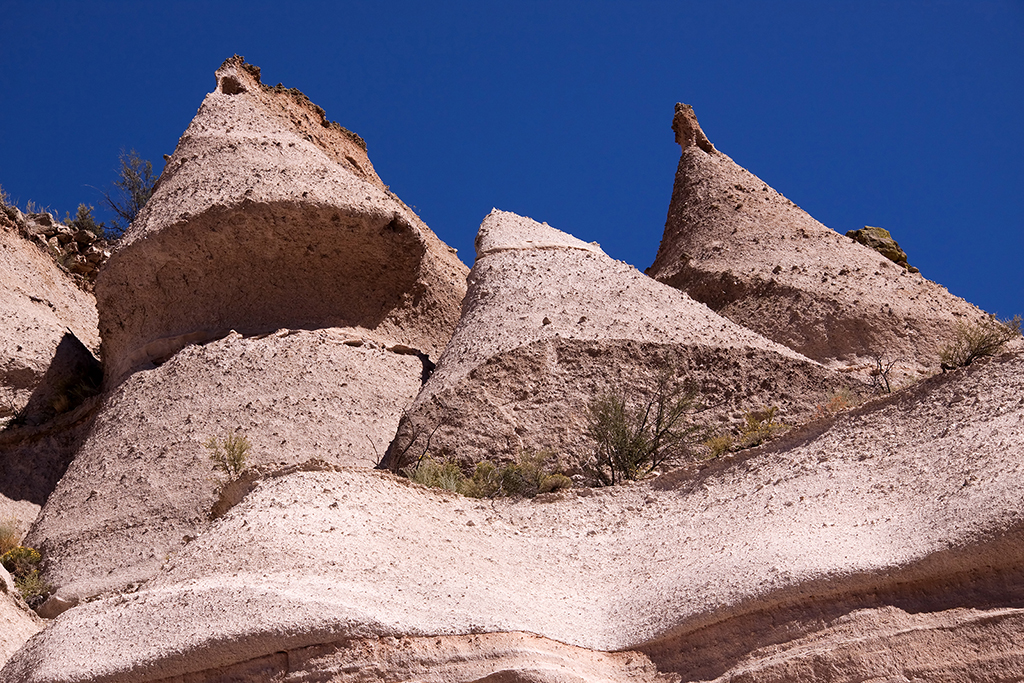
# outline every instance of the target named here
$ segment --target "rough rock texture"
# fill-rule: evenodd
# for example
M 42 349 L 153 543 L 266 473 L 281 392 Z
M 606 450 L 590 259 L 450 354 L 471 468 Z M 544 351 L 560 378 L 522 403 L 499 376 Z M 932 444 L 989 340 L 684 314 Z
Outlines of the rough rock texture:
M 315 459 L 337 464 L 373 466 L 377 454 L 383 454 L 396 429 L 400 415 L 419 389 L 423 363 L 415 356 L 389 351 L 359 330 L 327 329 L 314 331 L 282 331 L 260 338 L 244 338 L 237 334 L 203 346 L 188 346 L 159 368 L 135 373 L 105 397 L 95 423 L 70 468 L 48 501 L 26 542 L 42 551 L 47 560 L 45 576 L 63 598 L 83 598 L 144 580 L 157 571 L 169 554 L 207 528 L 221 477 L 214 471 L 205 442 L 212 437 L 222 439 L 230 433 L 245 434 L 252 444 L 250 465 L 281 466 Z
M 358 469 L 304 472 L 265 481 L 210 529 L 171 557 L 158 576 L 137 592 L 84 604 L 64 614 L 13 658 L 0 678 L 21 681 L 144 681 L 207 672 L 325 645 L 343 662 L 338 645 L 352 639 L 528 632 L 581 649 L 643 651 L 662 673 L 679 673 L 683 680 L 869 680 L 871 673 L 884 680 L 1019 680 L 1024 674 L 1024 501 L 1019 494 L 1024 483 L 1024 354 L 1016 353 L 924 381 L 913 388 L 805 428 L 768 447 L 677 471 L 644 484 L 596 490 L 579 489 L 526 501 L 479 501 L 416 486 L 387 474 Z M 291 673 L 296 681 L 307 660 L 298 655 Z
M 906 254 L 887 230 L 879 227 L 867 226 L 861 229 L 847 231 L 846 236 L 861 244 L 874 250 L 895 263 L 906 268 L 911 272 L 919 272 L 916 268 L 909 266 Z
M 829 391 L 850 386 L 854 380 L 836 374 L 786 348 L 722 318 L 688 296 L 647 278 L 630 266 L 607 257 L 599 248 L 533 220 L 495 209 L 482 223 L 476 242 L 477 256 L 459 325 L 436 370 L 405 417 L 384 463 L 396 470 L 425 451 L 465 462 L 514 458 L 522 450 L 552 450 L 562 458 L 562 465 L 576 471 L 593 450 L 584 432 L 588 400 L 607 391 L 650 391 L 664 370 L 698 385 L 701 400 L 715 407 L 701 415 L 700 420 L 727 423 L 746 412 L 777 404 L 788 419 L 805 420 Z
M 99 346 L 96 306 L 92 295 L 79 289 L 40 247 L 25 239 L 5 213 L 0 210 L 0 423 L 5 423 L 28 404 L 32 392 L 43 378 L 68 328 L 91 352 L 98 352 Z
M 19 597 L 12 595 L 6 580 L 9 576 L 4 568 L 0 567 L 0 585 L 0 667 L 32 636 L 43 629 L 43 620 L 30 610 Z M 1 678 L 5 681 L 14 679 Z
M 957 321 L 977 322 L 983 312 L 936 284 L 895 264 L 875 251 L 827 228 L 707 142 L 689 105 L 677 104 L 673 127 L 682 150 L 664 235 L 657 257 L 647 272 L 656 279 L 684 291 L 726 317 L 818 361 L 853 363 L 879 355 L 898 362 L 902 373 L 938 369 L 939 350 L 955 336 Z
M 15 208 L 12 213 L 23 235 L 39 244 L 62 270 L 67 273 L 77 286 L 87 291 L 91 291 L 99 271 L 111 254 L 108 243 L 93 231 L 59 223 L 51 213 L 35 213 L 23 214 Z
M 259 69 L 234 56 L 217 69 L 217 89 L 208 95 L 167 163 L 152 196 L 101 273 L 96 288 L 108 381 L 115 383 L 131 370 L 165 359 L 189 342 L 212 340 L 233 329 L 248 336 L 282 328 L 363 327 L 437 358 L 454 328 L 465 289 L 466 266 L 377 177 L 360 138 L 326 119 L 322 111 L 296 90 L 260 85 Z

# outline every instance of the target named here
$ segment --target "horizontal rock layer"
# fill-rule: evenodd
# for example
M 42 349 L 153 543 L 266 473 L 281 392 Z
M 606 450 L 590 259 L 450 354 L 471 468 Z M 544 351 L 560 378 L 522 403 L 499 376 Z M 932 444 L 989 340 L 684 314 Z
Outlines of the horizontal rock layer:
M 792 434 L 773 446 L 659 477 L 648 484 L 551 494 L 529 501 L 478 501 L 419 487 L 383 473 L 355 470 L 299 473 L 265 482 L 202 535 L 173 555 L 156 577 L 138 592 L 81 605 L 66 613 L 13 659 L 2 675 L 25 681 L 152 680 L 242 664 L 283 651 L 375 637 L 461 636 L 525 631 L 586 650 L 641 650 L 664 673 L 677 673 L 685 680 L 763 680 L 819 675 L 835 680 L 862 680 L 861 671 L 917 671 L 941 681 L 977 665 L 1003 681 L 1024 675 L 1024 665 L 1011 644 L 1022 641 L 1017 610 L 1024 600 L 1024 505 L 1020 497 L 1024 468 L 1017 457 L 1024 441 L 1024 356 L 1017 354 L 921 383 L 918 387 Z M 867 649 L 873 637 L 881 654 L 872 660 Z M 82 637 L 97 630 L 106 636 L 98 642 Z

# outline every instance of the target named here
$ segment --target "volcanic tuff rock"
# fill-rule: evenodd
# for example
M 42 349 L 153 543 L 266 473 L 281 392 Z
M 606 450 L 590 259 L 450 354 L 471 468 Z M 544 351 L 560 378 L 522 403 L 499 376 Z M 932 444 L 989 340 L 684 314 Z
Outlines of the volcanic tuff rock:
M 0 667 L 33 635 L 43 629 L 43 620 L 28 608 L 20 598 L 12 594 L 13 589 L 8 583 L 10 577 L 4 568 L 0 565 Z
M 97 313 L 93 296 L 77 287 L 68 275 L 60 270 L 50 257 L 37 246 L 25 239 L 5 213 L 0 212 L 0 289 L 3 293 L 0 303 L 0 420 L 9 417 L 26 406 L 33 391 L 42 379 L 63 337 L 68 329 L 92 351 L 97 353 L 100 342 L 97 327 Z
M 593 450 L 584 430 L 588 400 L 605 392 L 650 390 L 664 371 L 698 385 L 701 400 L 715 407 L 700 417 L 726 422 L 730 416 L 776 404 L 789 419 L 807 419 L 816 404 L 826 403 L 826 393 L 852 383 L 789 349 L 722 318 L 691 298 L 646 277 L 627 264 L 609 258 L 597 247 L 527 218 L 495 210 L 483 220 L 476 242 L 477 256 L 459 325 L 433 374 L 406 415 L 383 464 L 397 470 L 429 449 L 430 454 L 452 456 L 464 462 L 515 458 L 521 450 L 551 450 L 563 457 L 562 465 L 576 471 Z
M 101 273 L 96 288 L 108 381 L 115 382 L 134 369 L 165 359 L 187 343 L 218 338 L 232 329 L 249 336 L 286 328 L 361 327 L 437 358 L 455 326 L 465 288 L 466 266 L 377 177 L 361 138 L 332 122 L 299 91 L 260 84 L 259 69 L 234 56 L 217 69 L 217 89 L 208 95 L 166 165 L 150 199 Z
M 171 157 L 150 200 L 102 272 L 96 287 L 109 389 L 92 430 L 28 537 L 48 558 L 45 577 L 65 599 L 83 599 L 149 578 L 168 556 L 208 526 L 219 486 L 204 443 L 233 434 L 246 436 L 253 445 L 251 464 L 277 469 L 316 459 L 335 464 L 373 466 L 394 434 L 402 410 L 409 405 L 455 325 L 465 288 L 466 266 L 376 177 L 360 138 L 332 123 L 298 91 L 261 86 L 258 69 L 235 57 L 217 70 L 217 90 L 208 96 Z
M 654 278 L 686 292 L 728 318 L 818 361 L 855 362 L 877 356 L 899 361 L 905 371 L 938 369 L 939 350 L 955 336 L 958 322 L 977 322 L 984 313 L 936 284 L 824 226 L 710 144 L 705 137 L 690 106 L 677 103 L 673 127 L 682 150 L 663 239 L 656 260 L 647 271 Z
M 378 652 L 405 651 L 406 661 L 455 664 L 476 651 L 478 663 L 490 656 L 498 634 L 531 633 L 569 646 L 560 652 L 567 677 L 586 650 L 641 651 L 663 673 L 677 673 L 685 680 L 865 680 L 866 672 L 883 679 L 963 680 L 968 675 L 1007 681 L 1024 677 L 1024 502 L 1019 494 L 1024 482 L 1024 354 L 1016 353 L 924 381 L 910 389 L 804 429 L 770 446 L 675 472 L 634 486 L 573 490 L 529 500 L 479 501 L 420 487 L 386 473 L 347 468 L 302 472 L 261 482 L 249 496 L 166 562 L 157 576 L 137 592 L 90 602 L 64 614 L 13 658 L 0 678 L 27 682 L 142 681 L 193 674 L 201 681 L 216 673 L 289 669 L 283 680 L 304 681 L 303 673 L 341 672 Z

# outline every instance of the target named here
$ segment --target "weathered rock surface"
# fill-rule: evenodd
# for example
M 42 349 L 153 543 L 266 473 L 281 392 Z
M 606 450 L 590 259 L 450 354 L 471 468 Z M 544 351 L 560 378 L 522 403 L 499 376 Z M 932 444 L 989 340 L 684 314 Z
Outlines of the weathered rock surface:
M 207 674 L 297 653 L 288 674 L 301 681 L 302 667 L 324 670 L 306 654 L 323 645 L 339 671 L 348 657 L 342 644 L 356 639 L 350 661 L 364 662 L 373 637 L 450 637 L 472 650 L 471 635 L 523 632 L 593 651 L 639 650 L 664 673 L 677 673 L 685 680 L 864 680 L 868 673 L 882 679 L 1015 680 L 1023 676 L 1024 486 L 1024 354 L 1016 353 L 942 376 L 785 437 L 775 445 L 662 476 L 646 484 L 596 490 L 580 489 L 526 501 L 480 501 L 419 487 L 387 474 L 359 469 L 303 472 L 265 481 L 205 533 L 173 555 L 155 578 L 137 592 L 84 604 L 67 612 L 11 659 L 0 678 L 22 681 L 149 681 L 176 676 L 208 681 Z M 490 680 L 536 680 L 508 673 Z M 399 644 L 386 640 L 371 646 L 387 650 Z
M 597 247 L 527 218 L 495 210 L 483 221 L 477 239 L 477 256 L 459 325 L 436 370 L 406 415 L 383 464 L 397 470 L 425 451 L 465 462 L 515 458 L 521 450 L 552 450 L 562 458 L 562 465 L 576 471 L 593 450 L 585 431 L 588 400 L 609 391 L 648 392 L 666 370 L 698 385 L 702 402 L 715 406 L 700 418 L 724 425 L 747 411 L 778 405 L 789 420 L 806 419 L 831 391 L 850 386 L 854 380 L 836 374 L 785 347 L 728 321 L 684 294 L 644 276 L 629 265 L 609 258 Z
M 33 391 L 43 378 L 68 328 L 93 353 L 100 349 L 95 301 L 90 294 L 78 288 L 67 274 L 61 271 L 47 254 L 22 236 L 17 228 L 4 212 L 0 212 L 0 421 L 5 422 L 26 407 Z
M 908 264 L 907 255 L 894 239 L 888 231 L 883 228 L 870 226 L 866 226 L 860 229 L 847 231 L 846 236 L 861 244 L 874 250 L 898 265 L 902 266 L 912 272 L 920 272 Z
M 10 578 L 5 569 L 0 565 L 0 667 L 32 636 L 42 630 L 44 622 L 17 597 L 13 594 L 8 582 Z
M 359 330 L 329 329 L 312 331 L 282 331 L 260 338 L 244 338 L 236 334 L 203 346 L 189 346 L 158 368 L 134 374 L 105 397 L 96 421 L 68 471 L 47 502 L 26 542 L 42 551 L 47 560 L 45 576 L 63 598 L 84 598 L 145 580 L 159 569 L 169 555 L 207 528 L 222 476 L 215 472 L 205 442 L 232 434 L 246 435 L 252 444 L 249 465 L 271 468 L 316 459 L 335 464 L 373 466 L 377 453 L 383 454 L 396 429 L 402 409 L 410 403 L 420 386 L 422 362 L 414 356 L 391 352 Z
M 878 356 L 897 361 L 903 373 L 938 369 L 939 350 L 953 339 L 958 321 L 975 322 L 983 316 L 980 310 L 937 285 L 822 225 L 768 185 L 708 143 L 690 106 L 677 104 L 673 127 L 682 150 L 664 235 L 657 257 L 647 272 L 656 279 L 690 294 L 726 317 L 818 361 L 852 363 Z
M 96 286 L 108 381 L 115 382 L 133 369 L 164 360 L 187 343 L 215 339 L 233 329 L 247 336 L 284 328 L 363 327 L 436 358 L 455 328 L 465 287 L 466 266 L 379 180 L 360 138 L 326 119 L 324 112 L 297 91 L 260 84 L 259 69 L 234 56 L 217 69 L 217 89 L 208 95 L 167 163 L 152 196 L 104 268 Z

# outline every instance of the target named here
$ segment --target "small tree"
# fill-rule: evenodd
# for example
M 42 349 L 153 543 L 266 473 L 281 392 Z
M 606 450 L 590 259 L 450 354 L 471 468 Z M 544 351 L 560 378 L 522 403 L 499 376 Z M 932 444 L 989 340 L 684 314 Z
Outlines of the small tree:
M 698 408 L 695 389 L 683 385 L 666 373 L 659 377 L 653 390 L 633 399 L 626 391 L 605 393 L 591 400 L 588 407 L 587 433 L 595 443 L 594 457 L 589 469 L 600 485 L 613 485 L 624 480 L 635 480 L 649 473 L 668 459 L 688 454 L 694 436 L 701 428 L 688 422 L 687 416 Z
M 112 190 L 104 192 L 104 202 L 116 215 L 112 222 L 113 226 L 106 236 L 114 238 L 120 237 L 135 219 L 152 194 L 157 178 L 153 173 L 151 161 L 141 159 L 134 149 L 126 152 L 122 149 L 119 156 L 120 168 L 118 179 L 114 181 Z
M 995 355 L 1000 352 L 1009 341 L 1021 335 L 1021 318 L 1018 314 L 1012 320 L 1000 321 L 994 315 L 975 324 L 958 323 L 955 337 L 952 343 L 943 348 L 940 353 L 940 363 L 943 371 L 964 367 L 981 358 Z
M 73 218 L 68 213 L 65 218 L 65 223 L 72 227 L 90 232 L 99 237 L 104 237 L 106 234 L 106 227 L 104 223 L 96 224 L 93 214 L 94 206 L 83 204 L 79 204 L 77 210 L 76 214 Z

